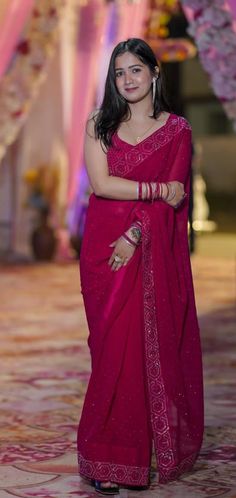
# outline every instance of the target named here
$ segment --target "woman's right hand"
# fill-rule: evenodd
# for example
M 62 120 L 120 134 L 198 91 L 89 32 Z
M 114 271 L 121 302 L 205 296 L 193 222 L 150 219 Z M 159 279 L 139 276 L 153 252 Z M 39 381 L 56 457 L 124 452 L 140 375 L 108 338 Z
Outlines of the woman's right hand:
M 114 247 L 114 249 L 108 263 L 111 268 L 112 271 L 118 271 L 122 266 L 126 266 L 132 257 L 134 253 L 136 248 L 132 246 L 128 245 L 126 241 L 125 242 L 121 236 L 120 238 L 115 241 L 111 243 L 109 247 Z M 119 261 L 116 261 L 116 258 L 119 258 Z
M 170 186 L 172 185 L 174 187 L 175 191 L 175 195 L 173 199 L 172 200 L 164 199 L 165 202 L 169 205 L 175 208 L 177 208 L 183 201 L 187 194 L 184 191 L 184 184 L 178 181 L 172 181 L 168 182 L 169 187 Z M 165 193 L 167 192 L 164 192 L 164 196 L 165 198 Z M 171 189 L 169 189 L 170 191 L 171 193 Z M 166 185 L 165 188 L 167 188 Z

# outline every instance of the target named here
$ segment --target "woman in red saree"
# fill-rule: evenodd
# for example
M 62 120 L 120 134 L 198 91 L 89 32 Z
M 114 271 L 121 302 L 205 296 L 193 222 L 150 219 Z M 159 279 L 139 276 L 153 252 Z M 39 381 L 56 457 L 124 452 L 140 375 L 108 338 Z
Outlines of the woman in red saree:
M 90 181 L 94 191 L 90 199 L 80 261 L 82 291 L 89 328 L 88 342 L 91 354 L 92 370 L 78 430 L 78 457 L 80 474 L 95 481 L 96 490 L 105 494 L 116 494 L 119 484 L 130 486 L 148 486 L 152 449 L 156 454 L 159 482 L 164 483 L 177 478 L 192 468 L 201 447 L 203 428 L 203 401 L 201 351 L 190 264 L 187 231 L 189 182 L 191 158 L 191 128 L 186 120 L 168 112 L 162 92 L 160 68 L 150 47 L 143 40 L 131 39 L 119 44 L 113 51 L 108 72 L 104 99 L 100 112 L 89 119 L 85 145 L 85 157 Z

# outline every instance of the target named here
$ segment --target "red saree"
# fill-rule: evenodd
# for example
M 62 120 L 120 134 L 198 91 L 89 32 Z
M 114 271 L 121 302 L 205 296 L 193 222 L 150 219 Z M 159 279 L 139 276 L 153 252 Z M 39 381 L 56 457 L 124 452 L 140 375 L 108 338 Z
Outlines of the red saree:
M 91 194 L 80 260 L 81 284 L 90 334 L 88 340 L 92 362 L 92 371 L 78 430 L 78 456 L 80 472 L 85 477 L 137 486 L 148 485 L 152 448 L 154 443 L 160 482 L 164 483 L 177 478 L 192 467 L 201 446 L 203 429 L 203 401 L 201 351 L 192 280 L 187 237 L 188 199 L 176 210 L 161 201 L 151 203 L 140 201 L 120 201 L 101 198 Z M 188 194 L 191 157 L 191 131 L 186 119 L 171 114 L 166 124 L 135 146 L 126 143 L 115 134 L 107 156 L 110 175 L 141 181 L 165 181 L 177 180 L 182 181 Z M 112 252 L 109 244 L 120 236 L 137 219 L 142 223 L 142 242 L 126 267 L 122 267 L 118 272 L 112 272 L 107 263 Z

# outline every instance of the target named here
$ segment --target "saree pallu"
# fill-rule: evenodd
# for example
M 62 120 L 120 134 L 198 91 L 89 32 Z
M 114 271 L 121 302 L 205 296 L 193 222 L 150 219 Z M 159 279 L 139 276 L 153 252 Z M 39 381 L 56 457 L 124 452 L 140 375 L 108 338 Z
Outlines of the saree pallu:
M 88 343 L 91 355 L 92 370 L 78 430 L 78 457 L 80 474 L 86 477 L 129 485 L 144 486 L 148 484 L 153 446 L 156 455 L 160 483 L 164 483 L 177 478 L 183 473 L 191 469 L 200 450 L 203 432 L 203 396 L 201 350 L 192 279 L 187 236 L 188 196 L 176 211 L 164 202 L 123 201 L 100 198 L 92 194 L 90 198 L 80 261 L 81 285 L 89 329 Z M 107 155 L 110 175 L 138 181 L 166 181 L 177 180 L 183 182 L 188 195 L 191 158 L 191 128 L 185 119 L 171 113 L 165 125 L 138 144 L 134 146 L 122 140 L 115 134 Z M 107 263 L 114 249 L 108 246 L 128 229 L 134 220 L 140 220 L 142 228 L 142 239 L 128 265 L 113 273 Z

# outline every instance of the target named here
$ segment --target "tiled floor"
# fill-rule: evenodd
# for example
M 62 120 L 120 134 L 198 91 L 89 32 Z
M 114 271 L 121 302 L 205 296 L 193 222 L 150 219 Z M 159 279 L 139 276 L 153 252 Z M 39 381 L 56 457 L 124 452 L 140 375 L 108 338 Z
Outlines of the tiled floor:
M 64 264 L 49 264 L 2 267 L 0 281 L 1 356 L 0 369 L 0 435 L 0 498 L 20 497 L 54 498 L 81 497 L 86 498 L 96 496 L 91 487 L 78 476 L 76 456 L 76 430 L 90 366 L 86 340 L 87 332 L 79 285 L 79 272 L 77 263 Z M 201 250 L 199 255 L 192 257 L 197 300 L 204 352 L 206 407 L 206 429 L 204 445 L 194 472 L 179 481 L 163 486 L 158 486 L 154 471 L 150 490 L 143 492 L 128 491 L 122 488 L 119 495 L 124 498 L 148 497 L 175 498 L 236 497 L 236 319 L 235 315 L 236 299 L 235 281 L 236 265 L 233 253 L 220 257 L 203 256 Z

